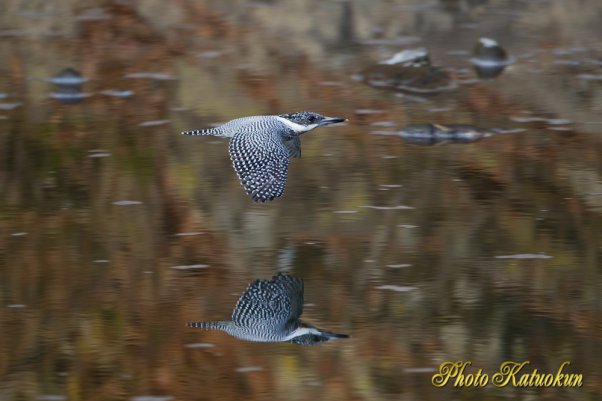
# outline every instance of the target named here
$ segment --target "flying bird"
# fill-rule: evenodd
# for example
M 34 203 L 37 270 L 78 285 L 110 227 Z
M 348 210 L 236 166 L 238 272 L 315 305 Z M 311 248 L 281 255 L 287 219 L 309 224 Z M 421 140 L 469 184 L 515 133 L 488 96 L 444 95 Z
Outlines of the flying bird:
M 343 122 L 347 119 L 336 117 L 328 117 L 312 112 L 303 111 L 289 114 L 245 117 L 235 119 L 214 128 L 181 132 L 185 135 L 211 135 L 230 139 L 229 146 L 229 152 L 234 168 L 245 191 L 257 202 L 263 202 L 270 201 L 282 195 L 286 184 L 289 159 L 301 156 L 300 135 L 318 127 Z

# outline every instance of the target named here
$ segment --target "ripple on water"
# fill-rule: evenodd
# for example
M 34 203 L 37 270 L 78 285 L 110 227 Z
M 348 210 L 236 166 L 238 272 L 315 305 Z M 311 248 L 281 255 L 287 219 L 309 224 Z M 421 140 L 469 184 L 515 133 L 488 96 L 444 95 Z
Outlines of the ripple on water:
M 317 84 L 321 86 L 334 87 L 340 87 L 344 86 L 344 83 L 337 81 L 321 81 Z
M 180 233 L 176 233 L 175 236 L 196 236 L 205 234 L 205 232 L 184 232 Z
M 169 395 L 143 395 L 139 396 L 135 396 L 130 398 L 130 401 L 169 401 L 174 399 L 174 397 Z
M 385 112 L 384 110 L 378 109 L 369 109 L 365 108 L 367 109 L 356 109 L 354 112 L 355 114 L 360 115 L 365 115 L 380 114 L 384 114 Z
M 0 110 L 12 110 L 22 105 L 22 103 L 0 103 Z
M 254 372 L 263 370 L 263 368 L 258 366 L 249 366 L 247 367 L 241 367 L 236 369 L 235 371 L 241 373 Z
M 525 254 L 521 254 L 505 255 L 495 256 L 495 258 L 500 259 L 550 259 L 554 257 L 543 253 L 536 254 L 532 254 L 526 253 Z
M 143 79 L 162 80 L 175 80 L 176 78 L 172 75 L 165 73 L 140 72 L 137 73 L 133 73 L 127 74 L 126 73 L 125 78 Z
M 413 265 L 409 264 L 389 264 L 385 266 L 389 268 L 399 268 L 410 267 Z
M 516 128 L 506 129 L 498 128 L 495 128 L 491 129 L 491 131 L 497 134 L 512 134 L 524 132 L 527 130 L 524 128 Z
M 420 103 L 424 103 L 429 102 L 429 99 L 420 96 L 401 93 L 396 93 L 395 96 L 412 102 Z
M 111 203 L 114 205 L 122 206 L 137 205 L 143 204 L 144 203 L 140 201 L 128 200 L 121 200 L 123 201 L 118 201 Z
M 118 90 L 110 89 L 108 90 L 104 90 L 100 92 L 102 94 L 106 96 L 116 97 L 123 98 L 131 97 L 134 93 L 132 90 Z
M 193 264 L 191 265 L 180 265 L 172 266 L 168 267 L 171 269 L 178 270 L 191 270 L 208 268 L 210 266 L 206 264 Z
M 44 401 L 60 401 L 65 400 L 68 398 L 64 395 L 54 394 L 47 394 L 43 395 L 40 395 L 36 397 L 37 400 Z
M 221 57 L 225 53 L 224 51 L 216 50 L 205 50 L 207 51 L 203 51 L 195 53 L 194 54 L 198 57 L 207 59 L 211 59 Z
M 202 343 L 193 343 L 185 344 L 185 347 L 188 348 L 211 348 L 215 347 L 215 345 L 211 343 L 204 343 L 200 342 Z
M 418 367 L 414 368 L 405 368 L 404 371 L 406 373 L 429 373 L 438 371 L 438 369 L 434 367 Z
M 91 153 L 87 156 L 90 158 L 95 158 L 110 157 L 112 154 L 109 152 L 89 152 Z
M 520 123 L 539 122 L 543 122 L 547 120 L 547 119 L 540 117 L 529 117 L 517 116 L 513 116 L 509 118 L 511 121 Z
M 571 55 L 575 53 L 584 52 L 588 50 L 587 48 L 579 47 L 570 47 L 566 48 L 562 47 L 558 47 L 553 49 L 552 50 L 552 54 L 559 56 Z
M 143 122 L 139 124 L 139 126 L 144 127 L 157 126 L 164 125 L 170 123 L 170 120 L 163 119 L 165 120 L 155 120 Z
M 374 288 L 384 290 L 389 290 L 397 292 L 407 292 L 412 291 L 417 289 L 417 287 L 407 286 L 387 285 L 382 285 Z
M 361 205 L 360 208 L 364 208 L 378 210 L 404 210 L 415 209 L 414 207 L 406 206 L 406 205 L 386 206 L 381 206 L 365 205 Z
M 578 78 L 586 80 L 602 80 L 602 74 L 581 74 L 577 75 Z
M 541 122 L 545 123 L 549 125 L 562 125 L 571 124 L 572 122 L 571 120 L 562 118 L 548 118 L 535 116 L 529 117 L 531 116 L 513 116 L 509 118 L 511 121 L 520 123 Z
M 373 126 L 388 127 L 394 127 L 398 125 L 396 122 L 392 121 L 379 121 L 369 124 Z

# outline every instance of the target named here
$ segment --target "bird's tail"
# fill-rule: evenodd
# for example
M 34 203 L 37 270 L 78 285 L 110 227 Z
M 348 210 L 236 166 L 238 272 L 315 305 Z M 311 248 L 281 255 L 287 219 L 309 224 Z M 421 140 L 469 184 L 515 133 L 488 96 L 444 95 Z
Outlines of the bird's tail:
M 193 136 L 202 135 L 206 135 L 221 136 L 223 135 L 219 129 L 215 128 L 211 128 L 207 129 L 203 129 L 195 130 L 185 131 L 180 134 L 185 135 L 189 135 Z
M 230 321 L 213 321 L 211 322 L 190 322 L 185 325 L 188 327 L 195 328 L 199 328 L 209 330 L 220 330 L 225 331 L 226 327 L 230 326 L 232 322 Z

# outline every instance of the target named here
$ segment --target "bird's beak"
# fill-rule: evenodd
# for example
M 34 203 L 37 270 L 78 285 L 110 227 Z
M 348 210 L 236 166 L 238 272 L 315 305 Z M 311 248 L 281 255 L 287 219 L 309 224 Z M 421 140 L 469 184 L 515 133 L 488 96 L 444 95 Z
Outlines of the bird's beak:
M 344 121 L 348 121 L 347 120 L 346 118 L 332 117 L 325 117 L 319 124 L 320 126 L 327 125 L 344 122 Z

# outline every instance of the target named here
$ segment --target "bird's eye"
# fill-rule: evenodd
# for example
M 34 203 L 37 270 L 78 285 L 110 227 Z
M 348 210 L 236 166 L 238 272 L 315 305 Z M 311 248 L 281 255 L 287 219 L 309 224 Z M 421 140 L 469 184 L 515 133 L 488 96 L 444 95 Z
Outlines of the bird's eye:
M 313 116 L 309 116 L 308 119 L 309 122 L 312 123 L 317 119 Z

